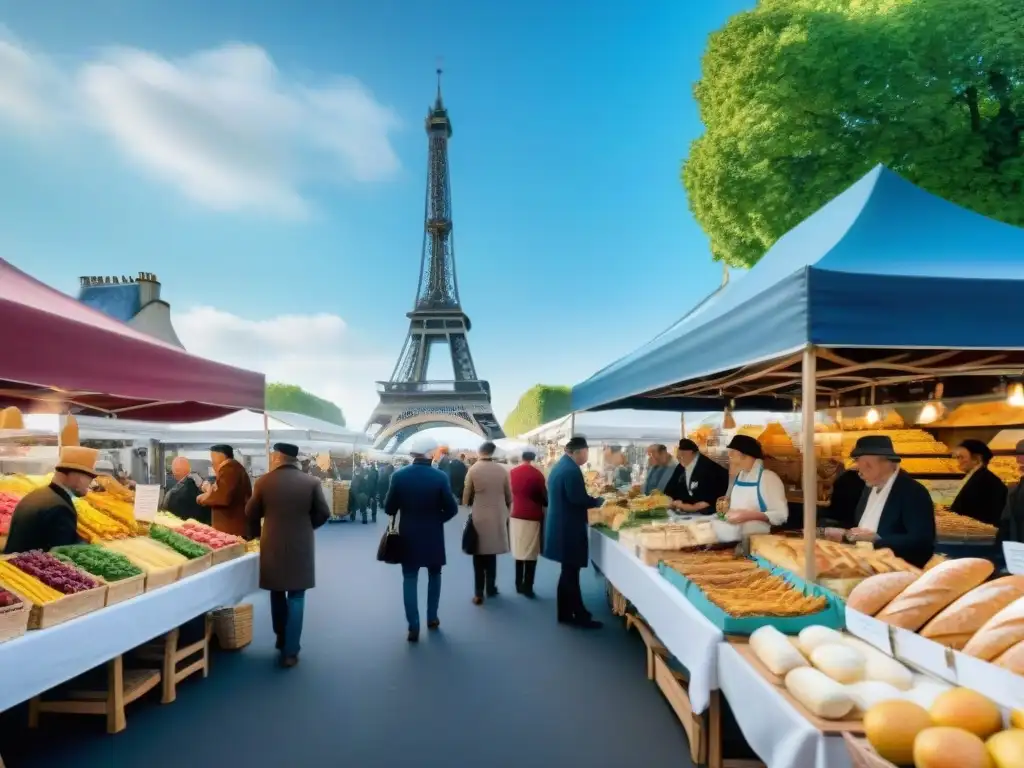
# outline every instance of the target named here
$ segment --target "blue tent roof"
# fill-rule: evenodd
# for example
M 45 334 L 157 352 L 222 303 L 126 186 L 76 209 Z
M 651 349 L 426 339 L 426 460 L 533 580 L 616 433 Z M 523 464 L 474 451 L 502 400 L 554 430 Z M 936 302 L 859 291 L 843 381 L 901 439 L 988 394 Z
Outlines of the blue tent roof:
M 643 395 L 667 386 L 792 353 L 811 343 L 825 347 L 976 349 L 1024 350 L 1019 307 L 1024 295 L 1024 230 L 981 216 L 920 189 L 880 165 L 780 239 L 752 270 L 730 283 L 719 294 L 647 344 L 573 387 L 573 410 L 657 407 Z M 708 409 L 707 399 L 690 403 L 678 397 L 665 409 Z

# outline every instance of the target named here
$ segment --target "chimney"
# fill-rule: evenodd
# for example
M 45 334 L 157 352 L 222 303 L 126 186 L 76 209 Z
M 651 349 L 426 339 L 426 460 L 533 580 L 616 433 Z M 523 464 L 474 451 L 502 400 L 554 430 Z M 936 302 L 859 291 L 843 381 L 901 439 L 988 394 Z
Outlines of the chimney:
M 139 272 L 137 280 L 139 287 L 139 292 L 140 306 L 144 307 L 150 303 L 160 299 L 160 285 L 155 274 L 146 272 Z

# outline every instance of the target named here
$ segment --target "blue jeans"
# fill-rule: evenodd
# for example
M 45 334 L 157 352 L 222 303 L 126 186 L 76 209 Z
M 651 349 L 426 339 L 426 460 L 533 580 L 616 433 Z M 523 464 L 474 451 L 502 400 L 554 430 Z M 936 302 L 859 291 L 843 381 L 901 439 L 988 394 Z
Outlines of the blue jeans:
M 298 655 L 300 650 L 300 640 L 303 622 L 305 590 L 284 592 L 280 591 L 271 591 L 271 612 L 273 631 L 277 637 L 282 655 L 286 657 L 293 657 Z
M 403 565 L 403 594 L 405 610 L 409 631 L 418 631 L 420 627 L 418 604 L 418 581 L 419 567 L 412 567 Z M 441 586 L 441 567 L 428 567 L 427 612 L 428 623 L 437 621 Z

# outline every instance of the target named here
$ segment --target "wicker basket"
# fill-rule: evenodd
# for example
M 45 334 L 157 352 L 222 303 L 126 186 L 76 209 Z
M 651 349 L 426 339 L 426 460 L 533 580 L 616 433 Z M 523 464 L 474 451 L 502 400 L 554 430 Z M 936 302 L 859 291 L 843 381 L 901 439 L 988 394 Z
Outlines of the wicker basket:
M 896 768 L 892 763 L 879 756 L 874 750 L 864 739 L 853 736 L 844 732 L 843 737 L 850 756 L 852 768 Z
M 250 644 L 253 638 L 253 604 L 244 603 L 236 606 L 218 609 L 212 612 L 213 624 L 213 629 L 220 647 L 225 650 L 239 650 Z

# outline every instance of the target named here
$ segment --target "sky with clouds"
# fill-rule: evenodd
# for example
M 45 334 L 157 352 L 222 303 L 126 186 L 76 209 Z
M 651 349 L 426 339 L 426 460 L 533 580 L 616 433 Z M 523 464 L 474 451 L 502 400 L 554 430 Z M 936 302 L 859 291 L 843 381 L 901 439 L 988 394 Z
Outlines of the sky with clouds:
M 296 383 L 339 404 L 360 427 L 376 402 L 373 381 L 388 377 L 402 345 L 415 292 L 421 244 L 426 152 L 423 118 L 433 98 L 436 58 L 443 56 L 445 98 L 455 129 L 450 148 L 457 265 L 463 306 L 474 322 L 470 342 L 479 373 L 491 382 L 499 419 L 534 382 L 573 384 L 649 339 L 716 287 L 721 274 L 687 208 L 679 177 L 680 162 L 701 127 L 691 93 L 707 34 L 750 3 L 726 0 L 698 10 L 672 0 L 627 6 L 607 0 L 580 6 L 527 0 L 511 5 L 466 0 L 351 2 L 136 0 L 0 2 L 0 241 L 0 256 L 51 285 L 74 294 L 78 275 L 157 273 L 185 347 L 198 354 L 265 372 L 270 379 Z

